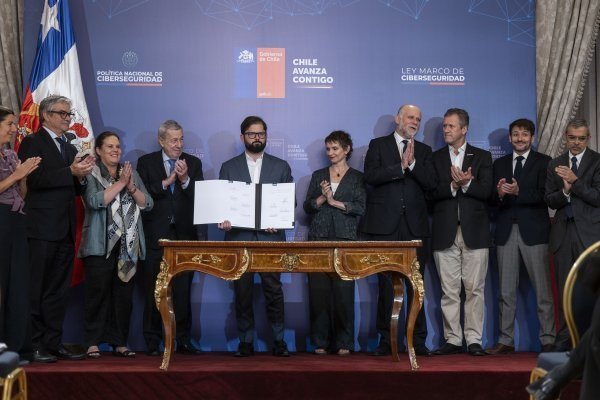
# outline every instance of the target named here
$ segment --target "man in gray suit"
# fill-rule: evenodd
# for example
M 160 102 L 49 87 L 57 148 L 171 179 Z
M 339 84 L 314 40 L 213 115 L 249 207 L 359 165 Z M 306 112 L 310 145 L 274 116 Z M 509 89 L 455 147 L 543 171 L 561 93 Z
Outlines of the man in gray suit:
M 550 232 L 549 249 L 554 254 L 555 268 L 555 277 L 558 283 L 560 328 L 556 336 L 555 345 L 555 351 L 566 351 L 570 346 L 569 335 L 565 322 L 562 307 L 562 294 L 568 274 L 573 263 L 583 250 L 600 239 L 600 154 L 586 147 L 590 137 L 589 128 L 585 120 L 572 120 L 567 126 L 565 136 L 568 151 L 550 162 L 548 167 L 545 194 L 545 200 L 549 207 L 556 210 L 554 221 Z
M 223 163 L 219 175 L 219 179 L 232 181 L 251 182 L 255 184 L 276 183 L 288 183 L 293 182 L 290 165 L 285 161 L 264 152 L 267 141 L 267 124 L 258 116 L 249 116 L 242 122 L 240 127 L 241 133 L 240 138 L 245 147 L 245 152 Z M 253 301 L 254 273 L 244 273 L 239 280 L 234 281 L 235 303 L 238 332 L 240 343 L 235 357 L 245 357 L 253 355 L 254 325 Z M 266 304 L 267 316 L 272 328 L 274 340 L 273 355 L 283 357 L 289 356 L 287 345 L 283 339 L 284 331 L 284 301 L 282 287 L 279 273 L 260 273 Z M 258 230 L 232 228 L 230 221 L 227 220 L 218 224 L 218 228 L 226 232 L 225 241 L 285 241 L 285 235 L 283 231 L 274 229 Z

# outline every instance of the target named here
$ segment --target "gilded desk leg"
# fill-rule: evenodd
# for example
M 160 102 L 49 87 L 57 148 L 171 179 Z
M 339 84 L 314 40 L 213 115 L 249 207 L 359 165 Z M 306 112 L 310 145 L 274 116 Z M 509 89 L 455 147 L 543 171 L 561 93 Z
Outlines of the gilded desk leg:
M 385 272 L 392 282 L 394 297 L 390 322 L 390 341 L 392 357 L 394 361 L 399 361 L 398 346 L 397 340 L 398 332 L 397 334 L 398 326 L 399 316 L 403 303 L 403 283 L 402 276 L 396 272 Z
M 423 280 L 419 270 L 419 262 L 415 256 L 411 265 L 411 275 L 409 279 L 406 279 L 407 284 L 411 285 L 413 289 L 413 297 L 409 312 L 407 327 L 407 343 L 410 361 L 412 370 L 416 370 L 419 368 L 416 357 L 413 345 L 413 335 L 415 322 L 422 307 L 424 296 L 424 289 Z
M 175 320 L 172 301 L 172 291 L 170 285 L 169 266 L 165 259 L 163 258 L 157 278 L 155 290 L 155 299 L 157 307 L 160 313 L 164 329 L 164 335 L 165 349 L 162 362 L 161 369 L 166 371 L 169 367 L 170 359 L 174 346 L 175 324 Z

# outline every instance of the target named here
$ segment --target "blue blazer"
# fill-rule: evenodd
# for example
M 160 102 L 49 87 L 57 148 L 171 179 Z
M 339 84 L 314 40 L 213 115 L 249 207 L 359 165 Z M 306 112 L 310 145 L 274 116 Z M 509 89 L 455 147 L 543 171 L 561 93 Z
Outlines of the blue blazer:
M 289 183 L 293 182 L 290 165 L 287 162 L 264 152 L 259 182 L 260 184 L 271 183 Z M 223 163 L 220 170 L 219 179 L 224 180 L 252 183 L 250 176 L 245 153 L 233 158 Z M 255 240 L 264 241 L 285 241 L 286 239 L 284 230 L 279 230 L 274 233 L 269 233 L 263 230 L 258 230 L 234 228 L 225 233 L 225 241 L 251 241 Z

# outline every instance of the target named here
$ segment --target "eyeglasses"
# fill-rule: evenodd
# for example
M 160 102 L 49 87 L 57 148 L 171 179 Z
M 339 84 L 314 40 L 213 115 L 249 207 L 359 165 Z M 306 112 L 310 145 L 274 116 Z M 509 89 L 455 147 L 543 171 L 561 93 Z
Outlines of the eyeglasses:
M 583 143 L 587 141 L 589 136 L 574 136 L 568 135 L 567 137 L 567 141 L 574 143 L 577 142 Z
M 251 139 L 254 139 L 258 137 L 258 138 L 263 139 L 265 138 L 267 133 L 264 131 L 260 132 L 245 132 L 244 135 Z
M 49 113 L 57 114 L 59 115 L 61 119 L 67 119 L 67 117 L 71 117 L 70 118 L 74 117 L 75 113 L 71 112 L 62 111 L 56 111 L 50 110 Z

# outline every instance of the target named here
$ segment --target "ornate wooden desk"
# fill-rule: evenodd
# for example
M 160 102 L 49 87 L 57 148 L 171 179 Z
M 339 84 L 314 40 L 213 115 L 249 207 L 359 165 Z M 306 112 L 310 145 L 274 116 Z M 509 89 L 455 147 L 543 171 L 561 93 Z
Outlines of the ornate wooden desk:
M 419 369 L 413 346 L 413 330 L 417 315 L 422 306 L 424 297 L 424 287 L 416 255 L 416 248 L 422 245 L 421 241 L 397 242 L 239 242 L 178 241 L 161 240 L 160 244 L 165 250 L 155 289 L 155 300 L 161 315 L 165 333 L 165 349 L 161 369 L 167 371 L 174 346 L 175 324 L 170 283 L 173 276 L 184 271 L 200 271 L 227 280 L 239 279 L 244 272 L 321 272 L 336 273 L 344 280 L 353 280 L 382 272 L 390 277 L 394 290 L 394 299 L 390 324 L 392 359 L 399 362 L 397 338 L 397 329 L 399 314 L 403 301 L 403 277 L 414 289 L 414 298 L 410 307 L 406 333 L 410 363 L 413 370 Z

